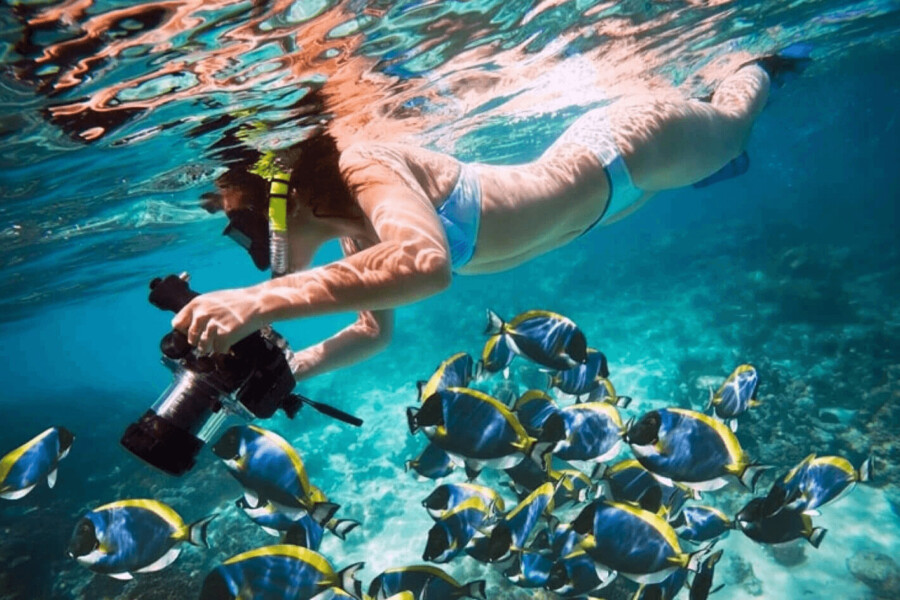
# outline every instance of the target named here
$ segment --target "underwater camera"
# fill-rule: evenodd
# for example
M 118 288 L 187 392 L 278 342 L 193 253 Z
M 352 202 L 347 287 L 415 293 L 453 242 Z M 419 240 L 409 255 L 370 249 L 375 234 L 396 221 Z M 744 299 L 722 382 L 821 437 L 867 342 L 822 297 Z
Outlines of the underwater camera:
M 305 403 L 325 414 L 359 427 L 361 420 L 326 404 L 313 401 L 292 391 L 296 384 L 287 359 L 287 342 L 271 328 L 266 327 L 251 334 L 233 345 L 229 352 L 205 356 L 198 355 L 183 333 L 173 330 L 163 337 L 160 344 L 164 364 L 174 373 L 174 380 L 157 401 L 138 421 L 129 425 L 121 438 L 121 444 L 129 451 L 148 463 L 171 475 L 182 475 L 193 467 L 196 457 L 206 442 L 213 437 L 229 416 L 237 416 L 247 420 L 269 418 L 280 408 L 292 419 Z M 177 312 L 199 294 L 188 287 L 187 273 L 180 276 L 172 275 L 151 280 L 149 302 L 160 309 Z

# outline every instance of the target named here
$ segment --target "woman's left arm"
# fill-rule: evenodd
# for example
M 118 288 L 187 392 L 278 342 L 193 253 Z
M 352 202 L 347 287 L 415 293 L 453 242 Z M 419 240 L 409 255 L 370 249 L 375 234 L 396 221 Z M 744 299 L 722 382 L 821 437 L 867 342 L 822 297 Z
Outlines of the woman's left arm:
M 173 327 L 187 333 L 189 342 L 203 352 L 223 352 L 236 342 L 267 323 L 339 312 L 356 312 L 388 309 L 427 297 L 445 289 L 451 281 L 451 270 L 445 233 L 434 209 L 426 195 L 394 166 L 388 166 L 364 153 L 345 152 L 340 163 L 351 191 L 374 228 L 379 242 L 350 256 L 319 267 L 270 280 L 248 288 L 209 293 L 196 298 L 173 318 Z

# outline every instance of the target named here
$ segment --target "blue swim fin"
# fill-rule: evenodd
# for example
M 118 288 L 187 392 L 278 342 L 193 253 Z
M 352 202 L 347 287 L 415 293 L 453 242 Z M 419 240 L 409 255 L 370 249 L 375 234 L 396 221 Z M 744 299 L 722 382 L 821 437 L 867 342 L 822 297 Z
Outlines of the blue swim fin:
M 812 61 L 811 56 L 813 45 L 805 42 L 799 42 L 790 45 L 775 54 L 759 58 L 755 62 L 769 74 L 773 87 L 780 88 L 788 81 L 797 77 L 807 68 Z
M 723 167 L 711 175 L 691 185 L 695 188 L 701 188 L 744 174 L 749 168 L 750 161 L 749 156 L 745 150 L 739 156 L 732 160 Z

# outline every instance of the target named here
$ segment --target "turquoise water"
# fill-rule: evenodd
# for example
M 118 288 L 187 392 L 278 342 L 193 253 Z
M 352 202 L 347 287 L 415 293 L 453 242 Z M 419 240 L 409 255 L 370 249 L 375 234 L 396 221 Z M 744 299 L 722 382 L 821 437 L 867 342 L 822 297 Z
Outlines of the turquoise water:
M 823 510 L 815 524 L 829 530 L 820 548 L 775 552 L 732 531 L 717 573 L 719 599 L 820 597 L 887 598 L 850 573 L 847 560 L 864 552 L 900 556 L 900 387 L 900 261 L 897 231 L 900 2 L 523 2 L 173 3 L 100 26 L 103 18 L 132 3 L 39 3 L 0 8 L 3 74 L 0 78 L 0 187 L 0 342 L 3 346 L 0 455 L 56 423 L 78 436 L 52 491 L 42 485 L 22 500 L 0 504 L 0 598 L 196 598 L 205 573 L 235 553 L 274 542 L 233 506 L 241 489 L 207 449 L 190 475 L 175 479 L 148 468 L 117 445 L 123 428 L 145 410 L 172 379 L 159 362 L 158 343 L 171 318 L 146 302 L 150 278 L 188 270 L 197 291 L 249 285 L 261 279 L 242 251 L 218 234 L 224 223 L 196 206 L 222 166 L 214 145 L 238 123 L 267 124 L 249 143 L 269 148 L 293 142 L 312 121 L 289 110 L 306 91 L 331 78 L 343 93 L 332 115 L 339 126 L 383 139 L 402 139 L 484 162 L 515 163 L 537 156 L 576 114 L 606 97 L 626 94 L 634 81 L 652 89 L 675 84 L 683 94 L 704 95 L 717 83 L 716 62 L 735 50 L 760 55 L 795 41 L 808 40 L 816 47 L 809 71 L 779 91 L 756 125 L 748 147 L 752 167 L 745 176 L 703 189 L 663 193 L 635 215 L 504 274 L 457 278 L 449 291 L 397 311 L 396 334 L 388 350 L 363 364 L 303 382 L 297 391 L 357 414 L 366 424 L 357 431 L 306 409 L 295 422 L 278 416 L 262 424 L 288 438 L 303 455 L 311 480 L 342 506 L 339 516 L 363 523 L 344 542 L 328 537 L 321 551 L 338 567 L 365 560 L 364 584 L 386 568 L 420 563 L 430 520 L 419 503 L 434 485 L 417 481 L 402 468 L 425 444 L 406 429 L 404 409 L 416 401 L 416 384 L 454 351 L 481 352 L 487 307 L 507 317 L 535 307 L 568 315 L 607 356 L 616 390 L 636 398 L 625 418 L 663 406 L 704 407 L 708 385 L 716 386 L 741 362 L 759 369 L 761 405 L 743 420 L 736 434 L 751 457 L 784 470 L 811 452 L 843 455 L 858 465 L 870 452 L 877 457 L 877 479 Z M 123 582 L 92 574 L 64 554 L 73 526 L 87 509 L 128 496 L 162 499 L 191 521 L 216 511 L 208 549 L 188 547 L 168 569 Z M 487 578 L 489 598 L 553 597 L 548 593 L 519 590 L 488 568 L 462 557 L 444 567 L 461 581 Z M 296 349 L 314 343 L 352 320 L 350 314 L 276 325 Z M 710 496 L 731 510 L 750 496 L 733 488 Z M 632 597 L 634 586 L 622 578 L 599 594 L 609 599 Z M 34 24 L 57 8 L 69 16 L 42 28 Z M 316 262 L 337 258 L 337 247 L 327 247 Z

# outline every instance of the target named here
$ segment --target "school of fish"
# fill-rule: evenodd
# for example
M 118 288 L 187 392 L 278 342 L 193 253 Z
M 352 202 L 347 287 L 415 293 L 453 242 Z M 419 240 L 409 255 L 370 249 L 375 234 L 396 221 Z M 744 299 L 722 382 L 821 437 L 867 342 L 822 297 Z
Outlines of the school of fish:
M 817 548 L 826 533 L 811 521 L 820 511 L 875 475 L 872 456 L 855 468 L 845 457 L 811 455 L 777 478 L 763 495 L 753 495 L 768 467 L 756 463 L 742 448 L 736 434 L 739 418 L 757 405 L 758 371 L 750 364 L 739 365 L 700 411 L 674 407 L 658 408 L 624 420 L 620 412 L 632 405 L 632 397 L 619 395 L 610 380 L 606 355 L 588 345 L 585 334 L 565 315 L 532 309 L 507 321 L 488 310 L 487 340 L 477 361 L 464 351 L 449 356 L 418 388 L 418 403 L 405 411 L 410 433 L 425 435 L 428 444 L 404 466 L 423 481 L 437 484 L 421 500 L 434 525 L 410 542 L 422 544 L 422 563 L 386 569 L 365 588 L 356 577 L 362 562 L 337 568 L 319 550 L 326 531 L 342 540 L 361 523 L 334 517 L 341 507 L 310 481 L 299 451 L 277 433 L 252 424 L 231 426 L 211 448 L 244 492 L 235 505 L 278 542 L 230 557 L 204 578 L 200 600 L 328 600 L 336 597 L 363 600 L 450 600 L 488 597 L 484 579 L 460 584 L 438 566 L 465 557 L 490 566 L 521 588 L 542 588 L 568 598 L 591 599 L 619 575 L 638 584 L 634 600 L 671 600 L 685 592 L 691 600 L 703 600 L 722 586 L 714 587 L 714 568 L 724 552 L 713 546 L 733 529 L 761 544 L 782 544 L 804 539 Z M 117 499 L 88 511 L 75 525 L 67 554 L 93 572 L 124 580 L 166 568 L 176 561 L 184 543 L 206 548 L 215 513 L 187 524 L 175 509 L 154 499 Z M 70 452 L 75 436 L 63 426 L 51 427 L 0 458 L 0 498 L 19 502 L 41 482 L 54 486 L 60 461 Z M 735 516 L 707 503 L 706 494 L 734 483 L 751 496 Z M 517 358 L 541 373 L 540 385 L 521 390 L 509 367 Z

